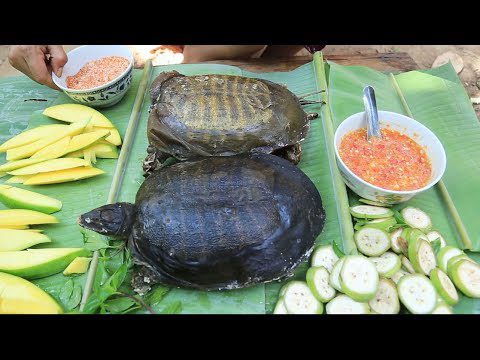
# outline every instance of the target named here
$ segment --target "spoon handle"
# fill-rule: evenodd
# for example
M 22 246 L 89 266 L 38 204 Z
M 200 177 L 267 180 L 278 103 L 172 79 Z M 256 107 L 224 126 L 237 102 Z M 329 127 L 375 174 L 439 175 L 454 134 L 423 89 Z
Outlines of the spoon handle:
M 370 86 L 366 86 L 363 91 L 364 96 L 363 96 L 365 111 L 365 115 L 367 126 L 367 139 L 374 137 L 381 137 L 380 124 L 379 125 L 378 113 L 375 95 L 374 89 Z

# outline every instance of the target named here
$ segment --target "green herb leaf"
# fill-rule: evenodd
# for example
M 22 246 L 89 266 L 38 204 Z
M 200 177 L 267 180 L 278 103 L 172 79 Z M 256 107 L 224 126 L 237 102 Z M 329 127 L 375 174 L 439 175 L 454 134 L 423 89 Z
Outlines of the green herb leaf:
M 332 243 L 332 247 L 335 254 L 340 258 L 344 257 L 345 255 L 340 249 L 334 240 Z
M 61 289 L 59 295 L 59 299 L 62 304 L 63 304 L 65 308 L 67 304 L 74 291 L 74 283 L 72 279 L 69 279 L 64 285 Z
M 397 224 L 406 224 L 404 219 L 400 212 L 398 210 L 394 209 L 392 209 L 392 210 L 394 214 L 394 216 L 397 222 Z
M 160 302 L 164 297 L 170 290 L 170 288 L 163 286 L 156 286 L 155 288 L 150 291 L 146 296 L 145 294 L 145 301 L 150 305 L 154 305 Z
M 72 310 L 78 306 L 81 300 L 82 294 L 82 288 L 79 284 L 75 284 L 73 280 L 71 279 L 65 283 L 65 284 L 62 288 L 59 294 L 59 299 L 63 306 L 65 310 Z
M 68 310 L 72 310 L 76 308 L 80 303 L 82 296 L 82 288 L 79 284 L 75 284 L 72 294 L 69 299 L 66 305 L 66 309 Z
M 437 254 L 439 251 L 441 247 L 441 240 L 440 238 L 436 238 L 436 239 L 430 242 L 431 245 L 435 254 Z
M 109 243 L 108 245 L 108 240 L 104 237 L 94 233 L 91 233 L 87 234 L 85 229 L 82 229 L 82 234 L 85 248 L 91 251 L 96 251 L 98 250 L 110 248 Z
M 113 299 L 110 299 L 104 303 L 104 307 L 107 312 L 114 314 L 118 314 L 125 313 L 129 311 L 132 311 L 139 308 L 139 306 L 136 301 L 130 298 L 123 296 L 122 297 L 118 297 Z
M 354 226 L 354 228 L 357 232 L 358 231 L 364 226 L 364 223 L 357 222 Z

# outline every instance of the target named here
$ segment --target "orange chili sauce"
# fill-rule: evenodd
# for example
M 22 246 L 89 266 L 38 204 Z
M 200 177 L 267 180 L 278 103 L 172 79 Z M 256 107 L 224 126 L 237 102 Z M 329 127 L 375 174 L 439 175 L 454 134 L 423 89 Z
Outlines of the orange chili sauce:
M 67 87 L 73 89 L 90 89 L 102 85 L 111 81 L 123 73 L 129 67 L 129 60 L 123 57 L 115 56 L 110 56 L 87 62 L 78 72 L 78 73 L 72 76 L 68 76 L 66 80 Z
M 432 166 L 424 148 L 408 136 L 397 131 L 383 128 L 382 133 L 382 139 L 373 139 L 368 142 L 366 129 L 360 129 L 347 133 L 341 140 L 339 151 L 340 156 L 347 167 L 364 181 L 384 189 L 399 191 L 415 190 L 424 187 L 432 177 Z

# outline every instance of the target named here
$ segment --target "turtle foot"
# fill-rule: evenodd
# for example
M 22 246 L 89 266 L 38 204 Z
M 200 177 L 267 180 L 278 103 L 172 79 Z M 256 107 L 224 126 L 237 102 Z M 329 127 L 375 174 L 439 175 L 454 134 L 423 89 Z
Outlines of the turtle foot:
M 148 177 L 152 173 L 162 168 L 165 161 L 170 156 L 158 150 L 154 146 L 149 145 L 147 149 L 147 155 L 144 161 L 143 160 L 143 165 L 144 177 Z
M 291 162 L 296 165 L 300 162 L 301 158 L 302 151 L 301 149 L 301 145 L 297 143 L 298 144 L 291 145 L 274 151 L 272 154 L 283 158 Z
M 143 296 L 151 290 L 154 285 L 158 283 L 158 279 L 154 272 L 147 267 L 140 265 L 134 272 L 131 283 L 133 289 L 138 295 Z

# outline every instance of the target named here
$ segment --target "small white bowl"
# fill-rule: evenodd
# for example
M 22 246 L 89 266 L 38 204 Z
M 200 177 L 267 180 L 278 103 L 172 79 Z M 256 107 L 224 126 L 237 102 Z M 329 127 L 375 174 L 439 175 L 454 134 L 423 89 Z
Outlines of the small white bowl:
M 365 116 L 364 112 L 357 113 L 350 116 L 339 125 L 335 133 L 334 142 L 337 164 L 344 181 L 350 189 L 363 198 L 384 203 L 393 204 L 404 202 L 410 199 L 414 196 L 432 187 L 440 180 L 444 173 L 446 168 L 446 156 L 445 151 L 440 141 L 433 132 L 423 125 L 413 119 L 398 113 L 383 111 L 379 111 L 380 125 L 382 129 L 388 125 L 390 129 L 398 131 L 409 136 L 419 144 L 425 148 L 432 165 L 432 177 L 429 183 L 425 186 L 417 190 L 401 191 L 396 191 L 384 189 L 371 184 L 363 180 L 352 172 L 344 163 L 339 154 L 339 148 L 342 138 L 351 131 L 366 127 Z
M 67 53 L 68 60 L 63 69 L 61 78 L 52 73 L 53 82 L 67 94 L 72 99 L 84 105 L 95 107 L 107 107 L 115 104 L 121 100 L 131 85 L 134 60 L 133 54 L 127 46 L 119 45 L 86 45 L 77 48 Z M 95 88 L 78 90 L 68 88 L 66 82 L 67 77 L 74 75 L 89 61 L 96 60 L 108 56 L 120 56 L 129 59 L 129 65 L 127 69 L 116 78 L 109 82 Z

